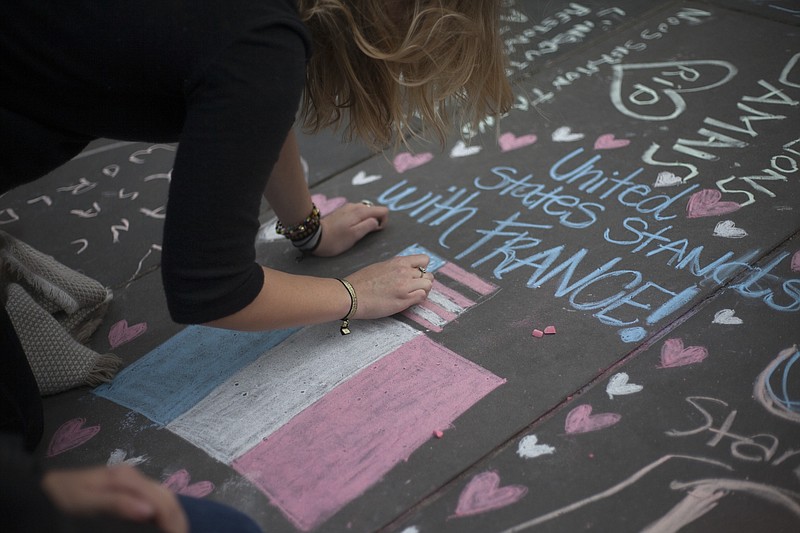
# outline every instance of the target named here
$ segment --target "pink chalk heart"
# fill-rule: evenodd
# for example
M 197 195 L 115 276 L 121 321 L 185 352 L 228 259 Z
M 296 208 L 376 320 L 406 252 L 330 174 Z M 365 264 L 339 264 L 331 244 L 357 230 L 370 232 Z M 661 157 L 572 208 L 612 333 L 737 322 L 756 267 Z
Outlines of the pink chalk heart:
M 609 133 L 601 135 L 597 138 L 594 144 L 594 148 L 597 150 L 605 150 L 621 148 L 629 145 L 631 140 L 623 139 L 616 139 L 614 135 Z
M 586 433 L 606 428 L 614 425 L 621 419 L 621 415 L 614 413 L 603 413 L 592 415 L 592 406 L 588 404 L 583 404 L 576 407 L 569 412 L 565 421 L 565 431 L 570 434 Z
M 202 481 L 190 484 L 191 477 L 187 470 L 181 469 L 174 473 L 166 480 L 161 484 L 174 493 L 197 498 L 201 498 L 208 495 L 214 490 L 215 486 L 211 481 Z
M 477 475 L 470 481 L 460 495 L 455 516 L 460 517 L 474 515 L 504 507 L 517 502 L 527 493 L 527 488 L 520 485 L 512 485 L 500 487 L 500 478 L 496 471 L 488 471 Z
M 433 154 L 429 152 L 418 154 L 413 154 L 408 152 L 404 152 L 399 154 L 394 158 L 393 163 L 394 167 L 398 173 L 402 173 L 408 170 L 418 167 L 427 163 L 433 159 Z
M 800 249 L 793 254 L 790 265 L 790 267 L 793 272 L 800 272 Z
M 322 194 L 314 194 L 311 198 L 312 202 L 316 205 L 323 217 L 331 213 L 342 206 L 347 203 L 347 199 L 343 197 L 328 198 Z
M 502 151 L 505 152 L 531 145 L 537 142 L 537 136 L 534 134 L 530 134 L 517 137 L 512 133 L 508 132 L 501 135 L 498 139 L 498 143 Z
M 95 436 L 101 430 L 99 425 L 87 427 L 83 427 L 86 420 L 82 418 L 75 418 L 68 421 L 61 425 L 52 438 L 46 453 L 46 457 L 52 457 L 79 446 L 83 444 Z
M 110 329 L 108 335 L 108 340 L 112 349 L 131 341 L 146 332 L 147 328 L 147 324 L 144 322 L 129 326 L 126 320 L 123 319 L 113 325 Z
M 703 189 L 693 194 L 690 198 L 687 204 L 687 218 L 696 218 L 710 216 L 717 216 L 733 212 L 741 208 L 740 204 L 734 202 L 724 201 L 720 201 L 722 196 L 720 191 L 716 189 Z
M 698 363 L 705 359 L 709 354 L 706 348 L 701 346 L 691 346 L 684 348 L 683 340 L 679 338 L 667 339 L 662 347 L 660 360 L 662 368 L 670 368 L 688 365 Z

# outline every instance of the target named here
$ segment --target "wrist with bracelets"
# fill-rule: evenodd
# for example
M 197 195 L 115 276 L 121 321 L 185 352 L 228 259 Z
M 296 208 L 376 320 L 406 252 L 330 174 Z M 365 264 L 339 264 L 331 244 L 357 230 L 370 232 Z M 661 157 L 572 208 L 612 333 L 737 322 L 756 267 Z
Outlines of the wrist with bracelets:
M 320 210 L 312 202 L 312 211 L 303 221 L 296 225 L 287 227 L 278 219 L 275 228 L 276 233 L 285 237 L 291 241 L 294 246 L 304 252 L 313 252 L 319 245 L 321 241 L 322 230 Z
M 275 228 L 276 233 L 285 237 L 291 241 L 294 246 L 304 252 L 313 252 L 319 245 L 322 233 L 321 218 L 320 212 L 316 205 L 312 204 L 312 210 L 309 216 L 297 225 L 287 227 L 278 219 Z M 344 279 L 336 278 L 346 289 L 350 297 L 350 308 L 348 312 L 341 320 L 340 333 L 348 336 L 351 332 L 349 328 L 349 320 L 357 313 L 358 303 L 357 296 L 353 287 L 348 281 Z

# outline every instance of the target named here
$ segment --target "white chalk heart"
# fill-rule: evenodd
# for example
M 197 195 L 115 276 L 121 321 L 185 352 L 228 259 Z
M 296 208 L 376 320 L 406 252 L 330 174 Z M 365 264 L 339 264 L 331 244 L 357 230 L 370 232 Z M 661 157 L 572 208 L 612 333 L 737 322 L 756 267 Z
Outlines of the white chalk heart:
M 655 187 L 668 187 L 678 185 L 682 183 L 682 179 L 671 172 L 665 171 L 661 171 L 657 176 L 656 180 L 654 184 Z
M 356 186 L 368 184 L 382 179 L 382 175 L 378 174 L 373 175 L 369 175 L 364 171 L 359 171 L 352 179 L 352 185 Z
M 551 454 L 555 452 L 555 448 L 545 444 L 539 444 L 536 435 L 528 435 L 521 440 L 518 446 L 517 454 L 521 457 L 530 459 L 547 454 Z
M 714 236 L 728 238 L 741 238 L 745 237 L 749 234 L 743 229 L 736 227 L 734 222 L 730 220 L 718 222 L 715 227 L 713 233 Z
M 643 386 L 637 384 L 629 383 L 629 375 L 623 372 L 615 374 L 609 381 L 606 388 L 606 392 L 611 400 L 615 396 L 634 394 L 640 392 L 643 388 Z
M 569 142 L 576 141 L 580 140 L 584 138 L 584 134 L 572 132 L 570 128 L 566 126 L 564 126 L 555 130 L 552 134 L 552 140 L 555 142 Z
M 475 145 L 471 146 L 467 146 L 464 141 L 458 141 L 451 150 L 450 155 L 451 158 L 457 158 L 470 156 L 479 153 L 483 147 Z
M 735 313 L 733 309 L 723 309 L 715 313 L 712 323 L 718 324 L 729 325 L 738 325 L 743 323 L 742 319 L 735 316 Z

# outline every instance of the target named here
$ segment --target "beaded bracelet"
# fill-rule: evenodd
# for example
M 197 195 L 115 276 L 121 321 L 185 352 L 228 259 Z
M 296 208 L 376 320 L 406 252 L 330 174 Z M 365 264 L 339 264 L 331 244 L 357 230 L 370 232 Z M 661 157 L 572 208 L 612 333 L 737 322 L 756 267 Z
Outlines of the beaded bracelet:
M 347 335 L 351 333 L 349 326 L 349 319 L 356 313 L 358 305 L 357 297 L 353 286 L 346 280 L 337 278 L 338 281 L 342 283 L 349 293 L 351 300 L 351 304 L 349 312 L 341 319 L 342 323 L 340 327 L 340 331 L 342 335 Z
M 298 224 L 287 228 L 283 224 L 279 219 L 276 223 L 275 230 L 278 235 L 282 235 L 292 241 L 300 241 L 306 239 L 314 234 L 320 226 L 321 217 L 319 209 L 312 202 L 312 210 L 309 216 L 304 220 Z
M 317 230 L 305 239 L 297 240 L 293 240 L 292 243 L 295 247 L 305 254 L 314 252 L 318 247 L 321 241 L 322 231 L 323 227 L 320 225 Z

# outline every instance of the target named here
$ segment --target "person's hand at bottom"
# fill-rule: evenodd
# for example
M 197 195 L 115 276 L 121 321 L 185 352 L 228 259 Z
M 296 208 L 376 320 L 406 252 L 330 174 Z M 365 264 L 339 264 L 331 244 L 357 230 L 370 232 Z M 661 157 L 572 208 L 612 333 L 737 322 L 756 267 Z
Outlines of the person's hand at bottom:
M 46 473 L 41 483 L 46 494 L 60 510 L 68 514 L 79 516 L 89 516 L 105 514 L 137 522 L 151 522 L 167 533 L 188 533 L 188 520 L 176 497 L 169 489 L 146 477 L 134 468 L 124 465 L 119 466 L 68 470 L 54 470 Z

